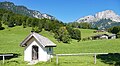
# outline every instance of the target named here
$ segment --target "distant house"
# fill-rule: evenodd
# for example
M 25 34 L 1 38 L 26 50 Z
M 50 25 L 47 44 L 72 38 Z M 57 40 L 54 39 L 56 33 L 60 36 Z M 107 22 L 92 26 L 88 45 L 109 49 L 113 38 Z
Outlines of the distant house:
M 24 52 L 24 61 L 29 61 L 29 62 L 34 60 L 41 61 L 47 61 L 51 58 L 50 55 L 51 54 L 53 54 L 53 47 L 56 47 L 56 44 L 55 44 L 47 38 L 42 36 L 43 35 L 41 35 L 37 33 L 33 32 L 25 38 L 21 43 L 20 45 L 21 47 L 25 47 Z
M 116 34 L 112 34 L 111 36 L 110 34 L 108 38 L 111 39 L 116 39 Z
M 93 40 L 100 39 L 108 39 L 108 36 L 110 35 L 104 34 L 98 34 L 100 35 L 91 36 Z
M 107 31 L 104 30 L 95 30 L 97 31 L 93 31 L 93 33 L 105 32 Z
M 100 39 L 116 39 L 116 34 L 109 35 L 105 34 L 98 34 L 100 35 L 91 36 L 91 37 L 93 40 Z

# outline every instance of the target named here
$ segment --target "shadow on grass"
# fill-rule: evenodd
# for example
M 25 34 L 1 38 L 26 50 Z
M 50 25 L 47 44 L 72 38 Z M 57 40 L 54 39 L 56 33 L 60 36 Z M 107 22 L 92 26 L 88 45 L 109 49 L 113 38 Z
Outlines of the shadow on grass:
M 8 54 L 13 54 L 13 56 L 5 56 L 5 60 L 8 60 L 14 58 L 18 58 L 16 57 L 21 56 L 21 54 L 11 53 Z M 3 56 L 0 56 L 0 60 L 3 60 Z M 0 54 L 0 55 L 4 55 L 2 54 Z M 7 54 L 7 53 L 6 52 L 6 54 Z
M 97 55 L 97 59 L 101 59 L 101 61 L 107 64 L 116 66 L 120 66 L 120 53 L 110 53 L 106 55 L 105 54 L 101 55 Z

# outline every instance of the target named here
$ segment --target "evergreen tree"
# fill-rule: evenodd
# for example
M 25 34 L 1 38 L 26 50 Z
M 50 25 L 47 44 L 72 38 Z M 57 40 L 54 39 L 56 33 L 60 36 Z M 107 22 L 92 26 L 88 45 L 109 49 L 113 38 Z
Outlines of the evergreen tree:
M 14 27 L 14 22 L 13 17 L 10 17 L 8 23 L 8 27 Z
M 22 26 L 23 24 L 23 28 L 26 28 L 26 22 L 24 20 Z
M 31 24 L 31 25 L 33 28 L 38 25 L 39 19 L 35 18 L 33 18 Z
M 92 28 L 90 27 L 92 26 L 88 23 L 86 22 L 82 22 L 79 24 L 79 28 L 88 29 Z
M 2 17 L 2 21 L 6 26 L 8 24 L 9 14 L 8 13 L 4 13 Z
M 57 32 L 58 31 L 60 27 L 64 26 L 64 24 L 63 23 L 58 21 L 59 20 L 52 20 L 51 23 L 51 29 L 53 33 Z
M 27 26 L 31 27 L 31 24 L 33 20 L 31 19 L 33 18 L 27 18 L 26 23 Z
M 42 30 L 43 25 L 42 24 L 39 20 L 38 25 L 39 32 L 43 31 Z
M 0 20 L 0 29 L 2 26 L 2 24 Z
M 52 22 L 51 21 L 47 19 L 45 25 L 44 23 L 44 28 L 46 31 L 50 31 L 52 27 Z
M 5 28 L 1 26 L 3 25 L 2 24 L 0 20 L 0 30 L 3 30 Z
M 23 18 L 23 16 L 17 15 L 15 15 L 14 18 L 15 20 L 15 24 L 19 26 L 23 25 L 22 24 L 23 21 L 24 23 Z
M 32 27 L 34 32 L 35 32 L 39 33 L 39 29 L 36 25 L 34 28 Z

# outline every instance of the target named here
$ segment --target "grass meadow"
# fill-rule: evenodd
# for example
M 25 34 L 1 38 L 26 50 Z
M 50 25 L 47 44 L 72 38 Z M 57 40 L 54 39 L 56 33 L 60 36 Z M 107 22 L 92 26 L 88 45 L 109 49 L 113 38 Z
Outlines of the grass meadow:
M 57 42 L 53 37 L 54 34 L 50 32 L 46 31 L 43 30 L 40 34 L 48 38 L 56 44 L 57 44 L 57 47 L 54 48 L 54 54 L 67 54 L 71 53 L 69 54 L 76 53 L 119 53 L 120 51 L 120 39 L 106 40 L 93 40 L 83 41 L 77 42 L 76 40 L 72 40 L 70 44 L 66 44 L 61 42 Z M 19 46 L 21 41 L 30 33 L 31 29 L 30 27 L 24 28 L 20 27 L 22 26 L 16 26 L 18 27 L 8 28 L 4 29 L 6 30 L 1 30 L 0 33 L 0 54 L 9 53 L 13 53 L 18 55 L 17 57 L 6 60 L 5 59 L 5 63 L 4 66 L 26 66 L 27 64 L 27 62 L 24 62 L 23 58 L 24 54 L 23 56 L 24 47 L 21 47 Z M 114 56 L 109 55 L 104 57 L 107 59 L 105 59 L 101 56 L 97 56 L 97 64 L 94 64 L 94 57 L 92 55 L 78 56 L 65 56 L 59 57 L 59 63 L 60 64 L 56 65 L 56 57 L 52 58 L 52 62 L 40 62 L 34 66 L 106 66 L 118 64 L 118 60 L 115 59 L 117 59 L 116 57 L 120 54 L 114 54 L 116 55 L 111 54 Z M 88 37 L 94 35 L 98 34 L 97 33 L 93 33 L 94 30 L 86 29 L 80 29 L 81 31 L 82 38 Z M 0 66 L 4 65 L 2 63 L 2 58 L 0 58 Z

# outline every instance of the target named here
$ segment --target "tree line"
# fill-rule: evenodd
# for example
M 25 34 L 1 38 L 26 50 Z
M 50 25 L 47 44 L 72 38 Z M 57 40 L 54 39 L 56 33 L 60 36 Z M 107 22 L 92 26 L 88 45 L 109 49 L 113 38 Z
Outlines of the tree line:
M 109 32 L 117 35 L 117 38 L 120 38 L 120 26 L 116 26 L 109 28 L 108 31 Z
M 67 25 L 64 23 L 60 21 L 56 20 L 45 19 L 45 18 L 40 19 L 26 16 L 14 13 L 11 11 L 9 11 L 4 9 L 0 9 L 0 30 L 2 30 L 5 28 L 1 25 L 4 24 L 8 26 L 8 27 L 23 26 L 23 28 L 30 27 L 32 27 L 32 30 L 30 30 L 38 33 L 42 31 L 43 28 L 44 30 L 53 32 L 54 34 L 55 39 L 56 39 L 61 42 L 61 41 L 65 43 L 70 43 L 71 39 L 75 39 L 79 41 L 81 40 L 81 33 L 79 29 L 75 29 L 72 27 L 68 25 Z
M 81 23 L 76 22 L 75 22 L 68 23 L 69 26 L 74 28 L 78 28 L 87 29 L 92 29 L 92 28 L 91 24 L 90 24 L 86 22 L 79 22 Z

